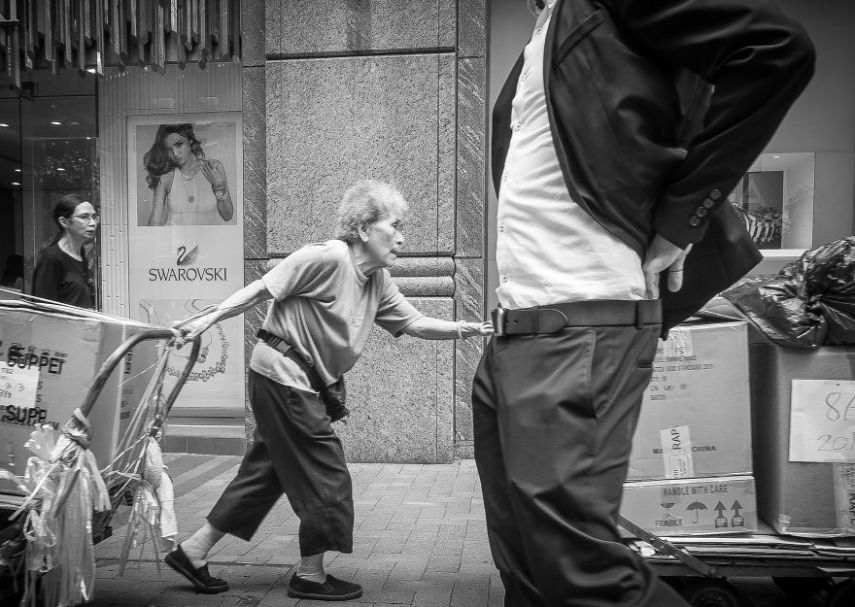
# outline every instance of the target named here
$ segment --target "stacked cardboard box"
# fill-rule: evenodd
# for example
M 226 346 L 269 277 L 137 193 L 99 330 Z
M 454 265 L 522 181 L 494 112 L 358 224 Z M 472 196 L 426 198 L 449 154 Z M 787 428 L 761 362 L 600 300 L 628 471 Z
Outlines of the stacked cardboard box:
M 754 456 L 758 486 L 759 515 L 780 533 L 794 535 L 823 536 L 855 535 L 855 463 L 843 463 L 790 461 L 791 409 L 794 380 L 855 380 L 855 348 L 825 346 L 815 350 L 807 350 L 779 347 L 759 337 L 750 347 L 752 398 L 754 437 Z M 855 422 L 851 408 L 846 417 Z
M 682 325 L 672 330 L 667 341 L 660 341 L 654 362 L 653 376 L 645 395 L 632 449 L 621 514 L 639 526 L 657 534 L 737 533 L 757 531 L 757 513 L 752 464 L 747 326 L 743 321 Z
M 0 466 L 21 476 L 32 453 L 24 447 L 32 431 L 33 424 L 52 422 L 62 425 L 83 402 L 103 362 L 129 337 L 139 331 L 154 328 L 150 325 L 66 306 L 21 301 L 0 301 L 0 439 Z M 152 375 L 157 357 L 158 342 L 150 340 L 139 343 L 110 376 L 100 393 L 89 416 L 92 427 L 91 449 L 101 467 L 107 465 L 115 455 L 115 448 L 124 426 Z M 0 480 L 0 492 L 16 492 L 14 484 Z

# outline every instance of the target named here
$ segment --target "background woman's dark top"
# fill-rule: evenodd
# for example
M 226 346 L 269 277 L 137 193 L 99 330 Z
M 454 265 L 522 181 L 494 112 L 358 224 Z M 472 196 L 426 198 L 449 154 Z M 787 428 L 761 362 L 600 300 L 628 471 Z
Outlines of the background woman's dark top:
M 41 251 L 37 265 L 34 272 L 33 283 L 33 295 L 43 298 L 67 304 L 85 308 L 94 308 L 94 291 L 85 256 L 80 262 L 64 252 L 54 243 Z

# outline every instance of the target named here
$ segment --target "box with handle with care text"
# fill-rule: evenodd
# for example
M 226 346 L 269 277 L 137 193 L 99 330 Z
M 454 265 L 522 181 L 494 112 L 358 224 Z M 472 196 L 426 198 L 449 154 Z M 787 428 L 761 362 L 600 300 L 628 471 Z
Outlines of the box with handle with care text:
M 759 530 L 758 522 L 755 484 L 753 476 L 729 476 L 716 478 L 702 478 L 633 482 L 625 484 L 622 504 L 620 512 L 622 516 L 645 530 L 660 536 L 706 535 L 755 533 Z

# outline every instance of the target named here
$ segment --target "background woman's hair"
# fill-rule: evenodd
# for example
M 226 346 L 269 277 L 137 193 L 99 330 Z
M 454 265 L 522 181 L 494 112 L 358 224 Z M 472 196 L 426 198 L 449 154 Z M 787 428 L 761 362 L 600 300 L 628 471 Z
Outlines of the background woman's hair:
M 153 145 L 145 154 L 143 160 L 144 167 L 147 172 L 146 181 L 150 189 L 154 190 L 160 180 L 161 176 L 174 170 L 177 166 L 165 144 L 166 139 L 168 135 L 175 133 L 190 142 L 191 151 L 197 158 L 204 159 L 205 157 L 201 144 L 196 137 L 191 123 L 175 123 L 173 124 L 161 124 L 158 128 Z
M 87 202 L 84 198 L 77 194 L 66 194 L 59 199 L 55 205 L 52 212 L 52 217 L 54 222 L 58 228 L 58 232 L 51 237 L 43 244 L 42 249 L 52 245 L 59 241 L 66 231 L 58 219 L 63 218 L 69 219 L 80 204 Z
M 338 229 L 335 237 L 349 243 L 356 242 L 359 238 L 359 228 L 364 225 L 369 225 L 375 222 L 384 214 L 395 213 L 401 216 L 407 211 L 408 206 L 406 201 L 394 185 L 374 180 L 361 180 L 354 183 L 344 194 L 338 212 Z

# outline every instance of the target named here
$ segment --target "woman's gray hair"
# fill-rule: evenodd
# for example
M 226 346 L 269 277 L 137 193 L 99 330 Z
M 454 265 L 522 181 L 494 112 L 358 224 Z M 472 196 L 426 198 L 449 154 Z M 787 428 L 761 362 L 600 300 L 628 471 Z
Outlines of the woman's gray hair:
M 379 220 L 382 216 L 394 213 L 402 217 L 408 208 L 408 204 L 399 191 L 391 184 L 374 180 L 360 180 L 347 189 L 343 196 L 338 212 L 338 220 L 339 224 L 336 238 L 351 243 L 359 240 L 359 228 L 364 225 L 369 225 Z

